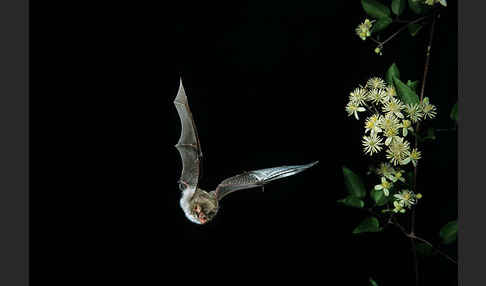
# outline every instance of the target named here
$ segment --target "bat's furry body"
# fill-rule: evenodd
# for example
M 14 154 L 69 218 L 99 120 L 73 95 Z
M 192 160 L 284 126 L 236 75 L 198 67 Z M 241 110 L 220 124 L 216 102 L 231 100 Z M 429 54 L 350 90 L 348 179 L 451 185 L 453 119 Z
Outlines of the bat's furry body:
M 306 165 L 283 166 L 246 172 L 226 179 L 219 184 L 215 190 L 207 192 L 198 187 L 198 182 L 200 174 L 200 166 L 202 158 L 202 153 L 194 121 L 190 111 L 186 95 L 181 80 L 178 93 L 174 102 L 176 107 L 181 121 L 182 129 L 180 138 L 178 142 L 175 146 L 178 150 L 182 159 L 183 167 L 182 173 L 179 182 L 179 187 L 182 192 L 182 196 L 180 200 L 180 205 L 189 220 L 197 224 L 204 224 L 211 220 L 217 213 L 220 200 L 227 195 L 238 190 L 260 187 L 272 181 L 299 173 L 317 164 L 317 161 Z

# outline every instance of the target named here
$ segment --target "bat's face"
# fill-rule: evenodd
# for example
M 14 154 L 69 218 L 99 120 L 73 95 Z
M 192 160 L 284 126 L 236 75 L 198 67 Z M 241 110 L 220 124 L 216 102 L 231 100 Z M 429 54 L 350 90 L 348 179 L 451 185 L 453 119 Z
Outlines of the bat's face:
M 218 201 L 213 192 L 209 193 L 201 189 L 197 189 L 190 203 L 190 209 L 192 217 L 196 219 L 200 224 L 204 224 L 212 220 L 217 213 L 218 209 Z

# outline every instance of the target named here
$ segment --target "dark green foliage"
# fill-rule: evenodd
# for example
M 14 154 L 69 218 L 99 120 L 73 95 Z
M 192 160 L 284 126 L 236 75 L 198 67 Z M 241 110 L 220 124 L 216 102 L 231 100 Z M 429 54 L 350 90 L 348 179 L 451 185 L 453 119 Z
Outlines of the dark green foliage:
M 395 77 L 393 78 L 395 87 L 398 95 L 402 102 L 406 104 L 414 104 L 419 103 L 419 98 L 415 91 L 413 90 L 399 79 Z
M 382 190 L 378 190 L 372 189 L 372 192 L 371 190 L 370 194 L 373 200 L 377 206 L 382 206 L 386 204 L 389 200 L 389 197 L 386 197 L 383 191 Z
M 423 14 L 425 10 L 425 5 L 419 1 L 409 0 L 408 1 L 409 7 L 414 13 L 419 14 Z
M 379 225 L 379 222 L 377 218 L 372 216 L 367 218 L 366 218 L 353 230 L 353 234 L 355 234 L 367 232 L 378 232 L 382 230 Z
M 338 202 L 350 207 L 361 208 L 365 207 L 364 206 L 364 204 L 363 200 L 352 195 L 348 195 L 347 197 L 342 199 L 338 200 Z
M 378 286 L 377 282 L 373 280 L 374 279 L 370 277 L 369 280 L 371 286 Z
M 452 120 L 457 121 L 458 115 L 458 105 L 456 102 L 452 108 L 450 115 L 450 117 Z
M 373 0 L 361 0 L 363 8 L 368 15 L 376 19 L 385 18 L 390 18 L 391 14 L 390 9 L 381 3 L 377 1 Z
M 391 7 L 392 12 L 396 15 L 401 15 L 404 11 L 407 5 L 407 0 L 392 0 Z
M 433 254 L 433 250 L 431 246 L 427 244 L 422 242 L 420 242 L 416 244 L 416 250 L 418 254 L 424 257 L 430 256 Z
M 458 229 L 457 220 L 455 220 L 448 223 L 442 227 L 439 234 L 442 240 L 442 243 L 447 244 L 449 244 L 453 242 L 457 239 L 457 231 Z
M 389 26 L 392 22 L 392 19 L 390 18 L 380 18 L 373 24 L 371 32 L 373 33 L 377 33 L 383 30 Z
M 349 194 L 357 198 L 364 198 L 366 194 L 366 190 L 364 185 L 363 182 L 360 177 L 348 168 L 347 168 L 343 166 L 343 174 L 346 188 Z
M 385 79 L 389 84 L 393 84 L 393 77 L 400 78 L 400 73 L 396 64 L 394 62 L 389 68 L 386 73 L 385 78 Z
M 421 30 L 423 26 L 420 24 L 410 24 L 409 26 L 408 24 L 408 29 L 410 33 L 411 36 L 413 36 L 417 35 L 420 30 Z
M 416 92 L 417 92 L 417 90 L 419 82 L 418 80 L 414 81 L 408 80 L 407 82 L 407 86 L 408 86 L 413 90 Z

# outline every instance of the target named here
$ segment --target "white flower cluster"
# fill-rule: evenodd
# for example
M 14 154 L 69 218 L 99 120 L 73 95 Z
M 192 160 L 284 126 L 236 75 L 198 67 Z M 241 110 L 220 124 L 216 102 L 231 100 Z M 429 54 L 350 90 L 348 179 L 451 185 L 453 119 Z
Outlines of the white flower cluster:
M 400 187 L 400 183 L 406 187 L 406 181 L 404 177 L 404 171 L 399 168 L 410 163 L 415 167 L 422 154 L 417 148 L 411 147 L 408 137 L 415 134 L 414 126 L 422 120 L 435 118 L 437 111 L 436 107 L 430 103 L 428 98 L 424 98 L 421 103 L 413 104 L 404 104 L 398 97 L 393 85 L 387 84 L 382 78 L 373 77 L 363 86 L 359 86 L 350 93 L 349 100 L 345 108 L 349 117 L 353 116 L 359 121 L 359 113 L 368 111 L 370 115 L 364 120 L 364 133 L 362 144 L 364 153 L 371 156 L 383 152 L 386 161 L 374 170 L 381 180 L 374 188 L 383 192 L 387 198 L 392 190 L 400 191 L 392 196 L 394 209 L 390 211 L 403 213 L 420 199 L 421 195 Z
M 395 169 L 392 165 L 386 162 L 380 164 L 379 167 L 373 170 L 377 175 L 381 176 L 381 183 L 374 186 L 375 190 L 381 190 L 385 193 L 383 194 L 388 197 L 391 189 L 400 183 L 407 183 L 403 175 L 404 171 L 399 169 Z M 393 195 L 393 203 L 394 209 L 389 211 L 404 213 L 414 205 L 423 197 L 420 193 L 416 194 L 414 192 L 407 189 L 402 189 L 401 191 Z
M 422 2 L 427 5 L 432 6 L 437 3 L 440 3 L 442 6 L 447 7 L 447 0 L 424 0 L 426 1 L 422 0 L 414 0 L 414 2 Z
M 394 199 L 395 199 L 393 202 L 394 208 L 392 211 L 396 213 L 400 212 L 401 213 L 405 213 L 406 209 L 410 209 L 413 205 L 415 205 L 420 198 L 422 198 L 422 194 L 416 194 L 412 191 L 408 190 L 402 190 L 402 191 L 394 195 Z
M 415 167 L 422 153 L 415 148 L 411 148 L 409 141 L 407 141 L 407 136 L 414 133 L 413 123 L 414 124 L 424 119 L 430 119 L 436 117 L 436 107 L 429 103 L 429 98 L 425 98 L 420 104 L 405 104 L 398 98 L 394 86 L 386 84 L 384 80 L 378 77 L 374 77 L 369 79 L 364 87 L 360 86 L 350 93 L 349 101 L 345 108 L 349 116 L 353 116 L 359 121 L 359 112 L 364 112 L 368 110 L 371 114 L 365 121 L 365 130 L 362 143 L 365 154 L 372 155 L 379 153 L 384 150 L 385 156 L 394 166 L 399 165 L 405 165 L 411 162 Z
M 371 21 L 369 19 L 365 19 L 365 21 L 359 25 L 358 26 L 355 30 L 356 34 L 363 40 L 366 40 L 367 37 L 371 36 L 371 31 L 372 25 L 374 21 L 375 20 Z

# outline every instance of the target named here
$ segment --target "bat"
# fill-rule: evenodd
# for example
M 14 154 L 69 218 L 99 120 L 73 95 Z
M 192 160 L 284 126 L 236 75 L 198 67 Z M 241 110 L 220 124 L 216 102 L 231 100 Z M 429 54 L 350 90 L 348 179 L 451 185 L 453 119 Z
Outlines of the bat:
M 198 187 L 198 183 L 201 173 L 201 165 L 203 156 L 194 120 L 190 110 L 186 94 L 182 82 L 180 78 L 179 90 L 174 101 L 180 120 L 182 129 L 179 140 L 175 146 L 179 152 L 182 162 L 182 170 L 180 178 L 178 182 L 179 188 L 182 193 L 180 201 L 180 205 L 186 217 L 192 222 L 198 224 L 205 224 L 213 219 L 218 212 L 221 200 L 229 194 L 239 190 L 261 187 L 272 181 L 297 174 L 315 165 L 318 161 L 303 165 L 283 166 L 244 172 L 226 179 L 217 186 L 215 190 L 208 192 Z

